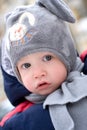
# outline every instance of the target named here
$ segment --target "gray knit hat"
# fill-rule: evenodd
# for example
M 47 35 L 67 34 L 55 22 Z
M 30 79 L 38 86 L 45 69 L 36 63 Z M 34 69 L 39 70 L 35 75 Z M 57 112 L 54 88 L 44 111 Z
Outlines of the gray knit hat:
M 7 30 L 7 36 L 8 40 L 7 45 L 7 50 L 9 54 L 13 68 L 13 69 L 19 80 L 20 80 L 19 77 L 16 67 L 16 65 L 20 58 L 21 58 L 29 54 L 42 51 L 48 51 L 53 53 L 57 55 L 65 65 L 68 71 L 69 72 L 73 70 L 76 60 L 76 52 L 74 47 L 72 38 L 69 30 L 65 22 L 65 21 L 73 23 L 75 22 L 75 18 L 74 18 L 72 13 L 68 6 L 61 0 L 38 0 L 34 5 L 30 6 L 24 6 L 16 8 L 13 12 L 9 13 L 6 18 Z

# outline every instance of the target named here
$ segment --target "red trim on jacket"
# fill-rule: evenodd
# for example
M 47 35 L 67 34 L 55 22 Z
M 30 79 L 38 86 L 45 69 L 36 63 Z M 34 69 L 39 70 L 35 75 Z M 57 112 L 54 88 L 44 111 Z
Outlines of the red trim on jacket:
M 0 126 L 3 126 L 6 121 L 16 114 L 20 112 L 26 111 L 25 110 L 33 105 L 34 104 L 26 100 L 25 102 L 24 100 L 24 102 L 20 104 L 10 112 L 4 117 L 0 123 Z
M 85 57 L 87 54 L 87 50 L 85 50 L 80 56 L 81 60 L 84 61 Z

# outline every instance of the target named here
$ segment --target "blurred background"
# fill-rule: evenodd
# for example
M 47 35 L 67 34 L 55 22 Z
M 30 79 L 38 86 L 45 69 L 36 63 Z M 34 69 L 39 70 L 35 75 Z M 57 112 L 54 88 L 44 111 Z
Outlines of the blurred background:
M 87 43 L 87 0 L 65 0 L 73 11 L 76 18 L 76 23 L 74 24 L 70 24 L 70 27 L 72 35 L 75 41 L 75 46 L 78 51 L 79 54 L 81 54 L 81 49 L 80 49 L 83 44 L 85 45 L 84 47 L 84 49 Z M 5 31 L 4 16 L 6 13 L 12 10 L 17 6 L 22 5 L 27 5 L 33 3 L 34 3 L 35 0 L 0 0 L 0 43 L 2 39 Z M 0 72 L 0 121 L 2 117 L 8 112 L 12 109 L 13 109 L 13 107 L 8 100 L 4 92 L 3 85 L 3 81 L 1 71 Z

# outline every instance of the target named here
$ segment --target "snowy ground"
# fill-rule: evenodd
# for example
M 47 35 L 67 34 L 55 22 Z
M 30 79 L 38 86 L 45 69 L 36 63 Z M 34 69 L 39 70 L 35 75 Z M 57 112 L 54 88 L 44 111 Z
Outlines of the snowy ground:
M 5 100 L 4 101 L 0 103 L 0 121 L 4 115 L 5 115 L 14 108 L 7 99 Z

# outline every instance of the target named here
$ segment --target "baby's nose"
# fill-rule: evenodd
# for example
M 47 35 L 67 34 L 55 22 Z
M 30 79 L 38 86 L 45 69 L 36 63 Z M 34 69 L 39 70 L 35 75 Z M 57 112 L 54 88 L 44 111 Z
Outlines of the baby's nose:
M 45 77 L 46 75 L 47 74 L 45 70 L 39 69 L 40 70 L 35 70 L 34 73 L 34 77 L 35 79 Z

